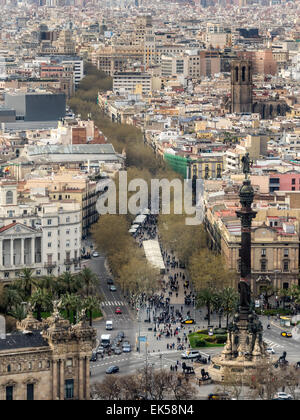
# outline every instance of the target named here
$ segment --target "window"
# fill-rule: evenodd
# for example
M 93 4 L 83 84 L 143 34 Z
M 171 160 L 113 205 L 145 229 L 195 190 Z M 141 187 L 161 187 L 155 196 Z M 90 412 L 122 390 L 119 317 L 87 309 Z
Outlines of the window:
M 50 232 L 48 232 L 48 237 L 51 237 L 52 235 L 52 233 Z
M 47 223 L 48 225 L 52 225 L 52 219 L 47 219 Z
M 285 260 L 283 262 L 283 271 L 289 271 L 289 262 Z
M 292 185 L 295 185 L 296 181 L 296 179 L 294 177 L 292 180 Z
M 13 204 L 13 192 L 11 191 L 7 191 L 6 196 L 6 204 Z
M 51 242 L 49 243 L 48 244 L 48 248 L 51 248 L 52 244 Z
M 8 365 L 7 368 L 7 372 L 10 373 L 11 371 L 11 365 Z
M 261 256 L 266 256 L 266 249 L 264 248 L 262 248 L 261 252 Z
M 13 386 L 7 386 L 6 389 L 6 400 L 8 400 L 6 401 L 13 400 Z
M 66 364 L 67 367 L 72 367 L 73 365 L 73 360 L 71 359 L 67 359 Z
M 28 401 L 32 400 L 30 401 L 34 400 L 34 384 L 27 384 L 27 399 Z
M 284 257 L 288 257 L 289 255 L 289 250 L 290 249 L 286 248 L 284 250 Z
M 266 271 L 267 269 L 267 261 L 265 260 L 261 260 L 261 271 Z
M 32 362 L 29 362 L 28 365 L 28 369 L 31 370 L 32 368 Z
M 69 223 L 70 221 L 70 217 L 67 217 L 66 219 L 66 223 Z
M 72 379 L 70 379 L 65 381 L 65 399 L 72 399 L 74 396 L 74 380 Z

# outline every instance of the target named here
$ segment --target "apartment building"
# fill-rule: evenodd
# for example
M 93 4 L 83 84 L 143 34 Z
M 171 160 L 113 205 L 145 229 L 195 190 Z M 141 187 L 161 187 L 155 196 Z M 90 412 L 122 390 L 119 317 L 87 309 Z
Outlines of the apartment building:
M 66 271 L 74 272 L 80 267 L 81 247 L 81 209 L 79 203 L 71 200 L 51 201 L 46 197 L 39 194 L 31 197 L 32 199 L 23 199 L 17 196 L 17 181 L 4 179 L 0 183 L 0 256 L 0 279 L 6 282 L 15 279 L 24 267 L 33 269 L 35 276 L 58 275 Z
M 150 93 L 152 89 L 152 78 L 150 74 L 139 72 L 118 72 L 113 75 L 113 89 L 114 93 L 141 93 L 145 95 Z

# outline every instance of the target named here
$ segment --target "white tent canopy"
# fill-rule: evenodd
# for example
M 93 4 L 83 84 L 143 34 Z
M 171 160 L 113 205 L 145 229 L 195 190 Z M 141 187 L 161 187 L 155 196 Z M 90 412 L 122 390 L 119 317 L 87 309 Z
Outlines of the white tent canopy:
M 133 223 L 136 224 L 143 224 L 145 221 L 147 217 L 146 215 L 141 215 L 137 216 Z
M 137 229 L 133 228 L 132 227 L 129 231 L 129 233 L 133 233 L 131 234 L 136 233 Z
M 149 263 L 160 270 L 161 272 L 165 272 L 165 265 L 163 260 L 159 243 L 157 240 L 145 240 L 147 241 L 143 241 L 143 245 L 146 257 Z

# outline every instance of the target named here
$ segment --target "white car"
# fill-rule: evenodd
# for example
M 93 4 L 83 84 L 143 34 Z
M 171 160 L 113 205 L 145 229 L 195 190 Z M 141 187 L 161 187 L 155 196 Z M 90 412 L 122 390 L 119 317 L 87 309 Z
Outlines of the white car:
M 275 395 L 275 399 L 286 400 L 291 400 L 294 398 L 291 395 L 284 392 L 279 392 Z
M 273 348 L 271 347 L 270 347 L 266 349 L 266 352 L 269 354 L 275 354 L 275 352 Z
M 181 358 L 184 359 L 191 359 L 200 357 L 200 355 L 199 351 L 195 350 L 191 350 L 187 351 L 181 354 Z
M 96 251 L 94 251 L 92 255 L 94 257 L 98 257 L 101 255 Z

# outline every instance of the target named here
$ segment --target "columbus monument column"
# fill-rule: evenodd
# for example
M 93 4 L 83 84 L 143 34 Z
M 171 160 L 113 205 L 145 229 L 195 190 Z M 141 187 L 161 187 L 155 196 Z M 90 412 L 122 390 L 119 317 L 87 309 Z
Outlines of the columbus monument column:
M 265 345 L 262 338 L 262 325 L 252 308 L 251 295 L 251 231 L 252 219 L 256 217 L 256 212 L 252 210 L 252 205 L 254 197 L 254 191 L 249 178 L 250 170 L 250 163 L 249 154 L 247 153 L 242 159 L 243 174 L 245 174 L 245 178 L 239 192 L 241 209 L 236 212 L 237 216 L 241 221 L 241 246 L 240 250 L 241 264 L 241 274 L 238 286 L 239 296 L 239 305 L 231 323 L 228 325 L 227 341 L 222 353 L 212 358 L 208 371 L 213 380 L 220 382 L 224 379 L 226 372 L 242 375 L 254 371 L 261 360 L 268 357 Z

